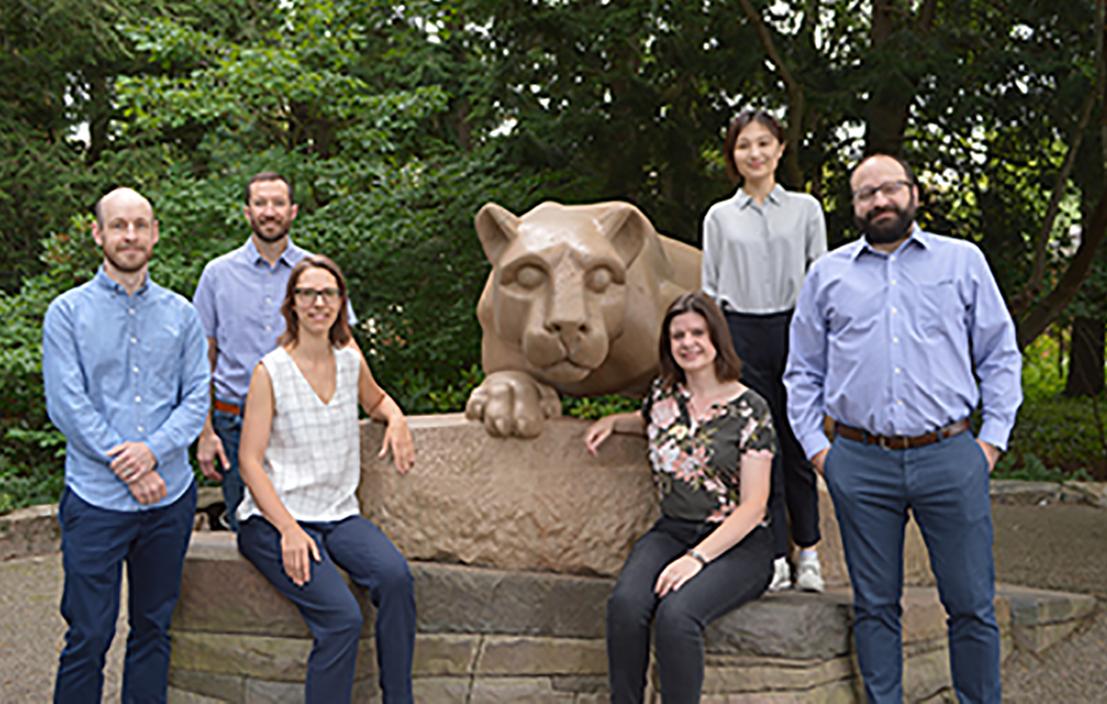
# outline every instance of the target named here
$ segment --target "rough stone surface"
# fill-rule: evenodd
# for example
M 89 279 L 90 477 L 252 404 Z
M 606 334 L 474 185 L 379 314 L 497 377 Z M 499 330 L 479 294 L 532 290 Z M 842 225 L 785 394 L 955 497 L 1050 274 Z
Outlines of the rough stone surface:
M 60 544 L 60 529 L 57 519 L 57 507 L 54 503 L 20 509 L 0 517 L 0 561 L 57 551 Z
M 532 440 L 490 438 L 481 424 L 464 420 L 461 414 L 410 417 L 418 455 L 415 469 L 401 477 L 389 461 L 377 458 L 383 427 L 376 422 L 362 425 L 362 480 L 359 495 L 363 513 L 378 523 L 409 559 L 454 562 L 511 569 L 606 575 L 616 574 L 634 540 L 646 530 L 656 515 L 656 500 L 642 439 L 619 434 L 608 441 L 598 459 L 587 454 L 582 441 L 586 422 L 559 418 L 548 423 L 542 435 Z
M 170 685 L 179 691 L 226 701 L 239 702 L 245 699 L 246 677 L 236 674 L 232 675 L 190 670 L 179 667 L 172 667 L 170 671 L 169 680 Z
M 607 675 L 605 640 L 600 639 L 579 639 L 489 636 L 484 641 L 476 667 L 477 674 L 485 675 Z
M 271 637 L 254 635 L 204 633 L 174 630 L 170 668 L 227 675 L 238 675 L 253 679 L 292 682 L 303 682 L 312 641 L 306 638 Z M 375 669 L 372 639 L 362 639 L 359 644 L 357 672 L 360 678 L 368 677 Z
M 771 594 L 750 603 L 710 624 L 705 632 L 705 650 L 712 654 L 745 654 L 796 659 L 832 658 L 849 652 L 849 629 L 850 601 L 847 592 L 833 590 L 820 595 L 790 592 Z

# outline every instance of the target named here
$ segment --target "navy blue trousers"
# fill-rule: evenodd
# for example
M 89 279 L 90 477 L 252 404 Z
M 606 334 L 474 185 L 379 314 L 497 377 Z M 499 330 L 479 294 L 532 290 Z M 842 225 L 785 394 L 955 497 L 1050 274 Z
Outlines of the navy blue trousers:
M 68 625 L 55 685 L 54 701 L 58 704 L 100 704 L 105 656 L 114 636 L 120 601 L 122 566 L 127 565 L 129 625 L 121 699 L 126 704 L 166 702 L 170 648 L 169 625 L 179 595 L 181 574 L 195 513 L 197 489 L 193 483 L 182 497 L 164 508 L 132 512 L 105 510 L 85 502 L 67 488 L 59 505 L 64 576 L 61 612 Z
M 301 526 L 315 542 L 323 561 L 311 563 L 311 580 L 301 587 L 292 582 L 283 569 L 280 533 L 265 518 L 254 516 L 239 524 L 238 549 L 282 594 L 297 606 L 315 639 L 308 661 L 305 701 L 309 704 L 333 704 L 351 701 L 358 645 L 363 619 L 359 604 L 337 568 L 343 568 L 356 585 L 366 588 L 377 611 L 375 633 L 380 685 L 385 704 L 410 704 L 413 700 L 411 675 L 416 621 L 413 579 L 405 558 L 379 528 L 362 516 L 353 516 L 337 522 L 300 522 Z
M 1000 636 L 994 612 L 995 574 L 992 549 L 993 537 L 987 460 L 970 433 L 966 432 L 925 447 L 906 450 L 890 450 L 839 437 L 835 439 L 825 462 L 825 475 L 837 515 L 854 596 L 854 632 L 860 668 L 869 701 L 881 704 L 903 702 L 901 616 L 904 533 L 909 510 L 923 534 L 941 600 L 947 614 L 949 648 L 953 684 L 959 702 L 1000 703 Z
M 213 409 L 212 414 L 213 429 L 221 441 L 229 463 L 227 468 L 223 469 L 219 460 L 215 459 L 216 466 L 223 474 L 221 486 L 226 508 L 226 515 L 229 528 L 233 531 L 239 530 L 236 512 L 243 499 L 244 493 L 244 484 L 239 472 L 238 463 L 238 453 L 243 417 Z
M 652 622 L 663 702 L 667 704 L 699 703 L 704 673 L 703 632 L 708 623 L 762 594 L 771 581 L 773 552 L 771 531 L 766 527 L 757 527 L 739 543 L 713 561 L 679 589 L 659 599 L 653 589 L 659 575 L 666 566 L 715 529 L 716 525 L 662 517 L 634 546 L 620 574 L 607 604 L 606 633 L 611 699 L 614 704 L 640 704 L 643 700 Z

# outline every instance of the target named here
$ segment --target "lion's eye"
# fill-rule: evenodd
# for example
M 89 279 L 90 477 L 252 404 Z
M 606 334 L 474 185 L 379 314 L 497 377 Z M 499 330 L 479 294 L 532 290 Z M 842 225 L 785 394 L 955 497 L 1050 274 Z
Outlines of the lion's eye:
M 613 282 L 613 275 L 610 269 L 604 265 L 593 269 L 587 274 L 586 281 L 587 286 L 593 290 L 599 292 L 603 292 Z
M 544 271 L 538 267 L 531 265 L 524 265 L 517 270 L 515 274 L 515 281 L 521 286 L 528 289 L 532 289 L 541 285 L 546 280 L 546 275 Z

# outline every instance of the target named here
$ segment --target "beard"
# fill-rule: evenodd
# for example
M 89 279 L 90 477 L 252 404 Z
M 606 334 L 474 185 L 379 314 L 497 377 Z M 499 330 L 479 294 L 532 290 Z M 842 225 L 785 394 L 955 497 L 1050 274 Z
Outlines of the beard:
M 148 250 L 143 250 L 139 248 L 130 248 L 131 250 L 141 252 L 142 257 L 133 263 L 128 262 L 119 257 L 120 249 L 110 250 L 106 247 L 102 249 L 104 257 L 111 265 L 116 270 L 123 273 L 135 273 L 142 270 L 148 263 L 151 252 Z
M 276 234 L 270 235 L 265 233 L 262 229 L 264 225 L 271 221 L 262 222 L 258 219 L 250 218 L 250 224 L 253 231 L 263 242 L 272 243 L 277 242 L 284 238 L 288 235 L 290 228 L 290 223 L 285 223 L 283 228 L 279 229 Z
M 907 206 L 903 208 L 891 204 L 869 211 L 864 218 L 855 216 L 855 223 L 870 245 L 890 244 L 905 239 L 910 233 L 916 216 L 917 206 L 916 199 L 912 196 Z M 895 217 L 878 222 L 874 222 L 874 218 L 885 213 L 892 213 Z

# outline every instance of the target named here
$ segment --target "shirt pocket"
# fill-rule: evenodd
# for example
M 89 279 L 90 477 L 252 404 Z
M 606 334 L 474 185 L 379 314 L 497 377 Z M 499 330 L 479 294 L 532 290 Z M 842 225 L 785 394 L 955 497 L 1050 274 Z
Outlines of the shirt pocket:
M 182 356 L 181 343 L 182 335 L 181 324 L 175 321 L 161 320 L 150 324 L 144 331 L 142 349 L 144 358 L 139 363 L 147 372 L 146 377 L 151 388 L 160 395 L 175 396 L 179 389 L 182 366 Z
M 965 307 L 955 281 L 951 279 L 918 284 L 919 326 L 925 335 L 937 335 L 948 331 L 965 329 Z

